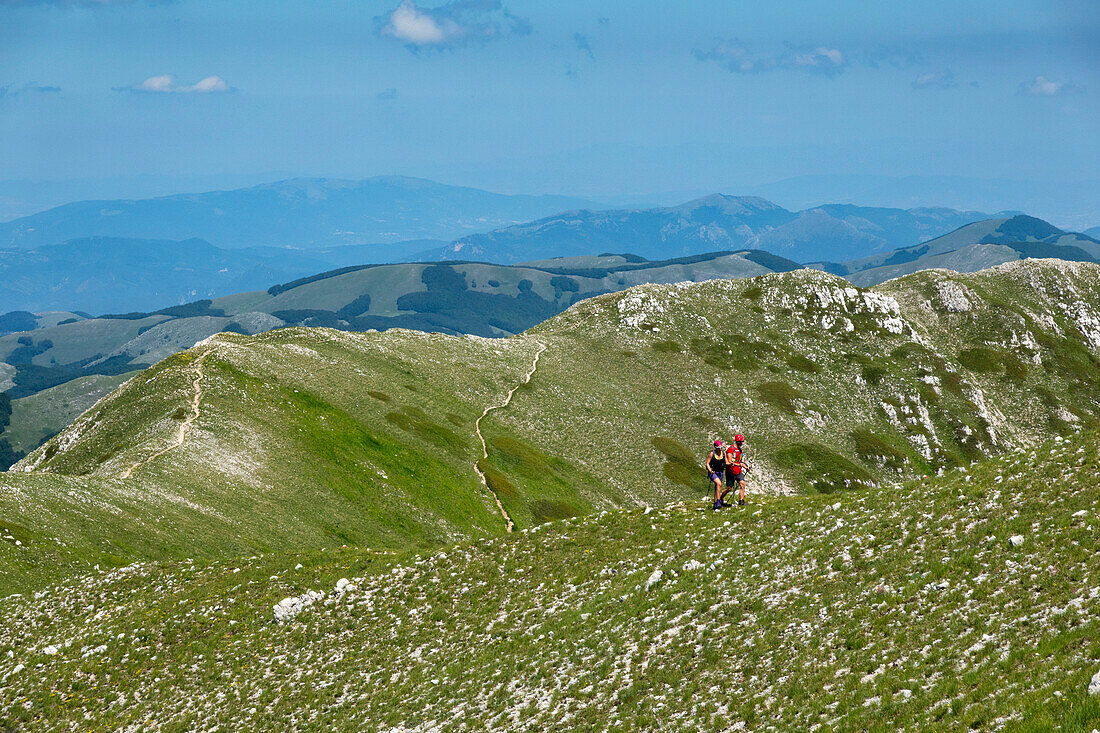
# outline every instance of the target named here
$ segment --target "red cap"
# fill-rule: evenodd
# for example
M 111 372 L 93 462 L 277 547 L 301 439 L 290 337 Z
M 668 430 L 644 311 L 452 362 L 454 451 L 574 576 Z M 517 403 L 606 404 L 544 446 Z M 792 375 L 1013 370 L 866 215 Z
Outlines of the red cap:
M 737 442 L 742 442 L 745 440 L 744 439 L 743 435 L 739 434 L 737 434 L 734 439 Z

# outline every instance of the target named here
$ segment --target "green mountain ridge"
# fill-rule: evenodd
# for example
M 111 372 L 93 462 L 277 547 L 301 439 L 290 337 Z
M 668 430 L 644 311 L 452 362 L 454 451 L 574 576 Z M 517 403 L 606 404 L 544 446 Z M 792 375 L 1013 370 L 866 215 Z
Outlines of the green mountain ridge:
M 479 263 L 364 265 L 329 271 L 259 291 L 194 302 L 149 313 L 139 312 L 94 318 L 71 313 L 48 318 L 31 314 L 9 314 L 6 318 L 15 328 L 41 323 L 37 330 L 0 336 L 0 359 L 13 373 L 3 378 L 13 399 L 26 398 L 48 388 L 95 374 L 111 376 L 143 368 L 222 330 L 254 334 L 289 325 L 329 326 L 349 331 L 401 327 L 430 331 L 501 336 L 522 331 L 561 311 L 579 299 L 642 283 L 750 276 L 798 267 L 795 263 L 760 251 L 717 253 L 657 262 L 624 256 L 550 260 L 537 265 L 511 267 Z M 78 412 L 56 413 L 54 433 L 76 417 Z M 0 432 L 0 441 L 11 437 Z
M 939 268 L 970 272 L 1025 258 L 1055 258 L 1073 261 L 1100 262 L 1100 241 L 1084 234 L 1064 231 L 1040 219 L 1023 215 L 1018 215 L 1010 218 L 981 221 L 963 226 L 950 233 L 918 245 L 839 264 L 827 263 L 815 265 L 844 277 L 861 286 L 868 286 L 924 269 Z
M 959 465 L 1039 440 L 1096 426 L 1100 412 L 1100 266 L 1051 260 L 1015 262 L 969 276 L 929 270 L 866 291 L 821 271 L 801 270 L 747 279 L 642 286 L 586 300 L 523 334 L 500 340 L 396 330 L 370 333 L 294 328 L 252 336 L 224 333 L 158 363 L 108 396 L 0 479 L 0 525 L 22 545 L 0 544 L 0 593 L 26 590 L 93 565 L 124 565 L 136 560 L 297 551 L 347 544 L 394 550 L 504 534 L 498 499 L 518 528 L 609 509 L 701 498 L 708 488 L 699 463 L 709 441 L 743 431 L 750 439 L 753 493 L 829 492 L 874 486 Z M 507 407 L 485 413 L 514 391 Z M 529 384 L 522 381 L 541 352 Z

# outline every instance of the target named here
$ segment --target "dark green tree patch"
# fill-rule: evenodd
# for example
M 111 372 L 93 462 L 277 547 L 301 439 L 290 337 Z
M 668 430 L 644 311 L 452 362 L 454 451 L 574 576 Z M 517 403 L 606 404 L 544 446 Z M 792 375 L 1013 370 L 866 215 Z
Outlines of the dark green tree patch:
M 20 337 L 16 342 L 20 345 L 11 351 L 6 359 L 7 363 L 14 366 L 31 364 L 33 358 L 52 348 L 53 342 L 47 339 L 40 341 L 36 344 L 30 337 Z
M 186 304 L 165 308 L 154 312 L 149 315 L 165 315 L 174 318 L 181 318 L 203 316 L 223 317 L 226 315 L 222 309 L 212 308 L 212 300 L 206 299 Z
M 341 327 L 342 323 L 336 312 L 328 310 L 316 309 L 289 309 L 285 310 L 274 311 L 270 314 L 290 325 L 337 328 Z
M 367 293 L 363 293 L 341 308 L 336 312 L 338 318 L 349 321 L 356 317 L 361 315 L 369 310 L 371 302 L 371 296 Z
M 35 315 L 28 311 L 11 311 L 0 315 L 0 336 L 16 332 L 33 330 L 37 328 L 37 319 Z
M 421 277 L 429 292 L 450 293 L 457 293 L 468 289 L 465 277 L 460 273 L 456 271 L 449 265 L 429 265 L 423 271 Z
M 579 290 L 579 284 L 572 278 L 565 276 L 553 276 L 550 281 L 551 286 L 555 289 L 555 298 L 560 298 L 563 293 L 577 293 Z
M 450 332 L 463 332 L 486 336 L 493 335 L 493 329 L 516 333 L 524 330 L 558 313 L 561 308 L 532 292 L 533 284 L 529 279 L 519 282 L 519 294 L 514 297 L 503 294 L 474 291 L 467 288 L 464 277 L 445 264 L 426 267 L 421 277 L 428 288 L 426 292 L 407 293 L 397 298 L 397 307 L 401 310 L 414 311 L 420 314 L 420 318 L 443 328 L 427 328 L 422 330 L 446 330 Z M 356 321 L 356 327 L 364 327 L 368 324 L 361 319 Z

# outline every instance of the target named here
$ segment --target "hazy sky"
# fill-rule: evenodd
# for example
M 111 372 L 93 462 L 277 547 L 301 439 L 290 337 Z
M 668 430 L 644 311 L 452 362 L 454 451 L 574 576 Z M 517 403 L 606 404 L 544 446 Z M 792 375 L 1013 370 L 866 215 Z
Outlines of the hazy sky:
M 954 175 L 1073 181 L 1096 178 L 1100 152 L 1100 4 L 1094 0 L 707 2 L 456 0 L 450 2 L 217 0 L 138 1 L 110 0 L 0 0 L 0 179 L 56 179 L 156 175 L 205 176 L 266 174 L 359 177 L 393 172 L 506 191 L 618 194 L 693 189 L 729 190 L 803 174 Z

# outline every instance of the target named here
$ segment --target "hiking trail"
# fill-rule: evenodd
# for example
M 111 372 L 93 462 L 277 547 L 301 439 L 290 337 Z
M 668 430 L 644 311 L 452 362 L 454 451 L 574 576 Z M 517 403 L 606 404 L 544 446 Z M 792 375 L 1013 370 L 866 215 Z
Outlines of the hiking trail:
M 120 474 L 120 478 L 125 479 L 129 478 L 136 469 L 151 462 L 161 456 L 182 445 L 191 426 L 198 417 L 203 394 L 202 385 L 204 360 L 211 354 L 213 350 L 208 350 L 195 360 L 195 377 L 192 384 L 194 392 L 190 404 L 191 412 L 181 421 L 175 440 L 166 447 L 135 463 Z
M 475 470 L 478 474 L 482 482 L 493 496 L 499 510 L 506 523 L 506 532 L 511 533 L 514 528 L 514 524 L 504 507 L 498 495 L 489 485 L 485 474 L 479 465 L 482 460 L 487 460 L 488 456 L 486 441 L 480 429 L 481 420 L 494 410 L 502 408 L 509 404 L 514 394 L 520 387 L 529 383 L 537 368 L 540 357 L 547 347 L 543 342 L 536 341 L 539 347 L 535 354 L 533 361 L 529 370 L 522 381 L 510 390 L 503 401 L 499 404 L 486 407 L 482 414 L 475 422 L 475 431 L 482 446 L 482 455 L 474 464 Z

